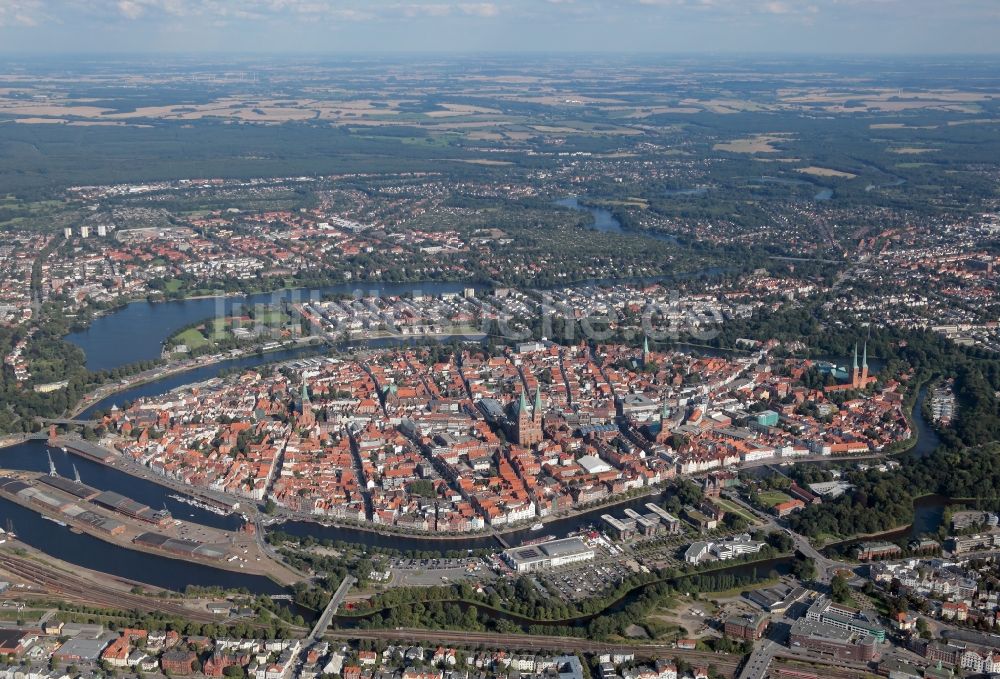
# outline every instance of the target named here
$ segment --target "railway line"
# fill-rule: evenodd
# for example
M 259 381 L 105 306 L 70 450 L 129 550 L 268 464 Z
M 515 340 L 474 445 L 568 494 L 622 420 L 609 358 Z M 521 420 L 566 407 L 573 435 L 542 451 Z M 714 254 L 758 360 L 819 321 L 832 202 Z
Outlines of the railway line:
M 801 661 L 776 656 L 772 662 L 772 670 L 771 675 L 779 679 L 859 679 L 872 676 L 874 671 L 837 664 L 827 664 Z
M 175 603 L 134 594 L 94 582 L 54 568 L 29 559 L 9 554 L 0 554 L 0 568 L 30 583 L 43 588 L 47 594 L 56 594 L 82 602 L 122 610 L 133 610 L 164 613 L 203 623 L 218 623 L 220 618 L 207 612 L 203 612 Z
M 482 632 L 469 632 L 449 630 L 427 630 L 408 628 L 394 629 L 366 629 L 332 630 L 327 633 L 328 637 L 344 639 L 399 640 L 397 641 L 444 643 L 467 646 L 484 646 L 501 648 L 564 652 L 601 653 L 619 651 L 628 651 L 645 658 L 676 657 L 694 664 L 713 665 L 723 675 L 734 677 L 743 657 L 709 652 L 679 650 L 669 644 L 641 643 L 633 644 L 616 644 L 575 637 L 505 634 Z

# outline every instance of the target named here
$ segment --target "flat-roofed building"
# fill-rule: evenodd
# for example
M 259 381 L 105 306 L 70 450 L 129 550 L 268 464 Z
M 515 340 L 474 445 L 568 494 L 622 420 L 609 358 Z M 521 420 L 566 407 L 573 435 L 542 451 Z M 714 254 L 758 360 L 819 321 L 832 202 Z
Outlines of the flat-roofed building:
M 14 629 L 0 629 L 0 655 L 20 656 L 32 643 L 38 639 L 37 635 L 26 631 Z
M 819 622 L 849 631 L 870 635 L 880 643 L 885 641 L 886 635 L 886 629 L 857 609 L 839 605 L 826 598 L 820 598 L 815 601 L 806 612 L 806 619 L 813 622 Z
M 842 661 L 869 662 L 877 656 L 879 642 L 875 637 L 865 633 L 813 620 L 799 619 L 792 624 L 789 636 L 789 642 L 792 646 L 804 648 Z
M 551 569 L 594 559 L 595 554 L 593 549 L 589 547 L 579 538 L 567 538 L 530 546 L 514 548 L 504 551 L 504 559 L 518 572 L 528 572 Z
M 614 539 L 621 540 L 627 540 L 634 536 L 636 529 L 634 522 L 623 521 L 609 514 L 604 514 L 600 517 L 607 531 Z
M 645 504 L 646 509 L 652 514 L 656 515 L 664 525 L 668 534 L 679 534 L 681 531 L 681 524 L 680 519 L 674 516 L 654 503 L 650 502 Z

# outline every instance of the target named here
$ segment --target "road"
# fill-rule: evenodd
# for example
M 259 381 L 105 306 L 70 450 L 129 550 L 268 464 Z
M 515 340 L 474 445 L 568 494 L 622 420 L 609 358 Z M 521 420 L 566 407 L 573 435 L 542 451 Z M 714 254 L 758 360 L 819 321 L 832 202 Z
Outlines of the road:
M 759 646 L 756 646 L 752 654 L 750 655 L 739 674 L 739 679 L 763 679 L 766 674 L 771 662 L 773 658 L 773 649 L 775 645 L 773 641 L 765 639 Z
M 353 576 L 347 575 L 334 594 L 310 633 L 306 640 L 308 644 L 315 642 L 326 630 L 329 626 L 333 616 L 351 588 L 358 581 Z
M 735 494 L 727 494 L 727 498 L 765 522 L 765 529 L 772 531 L 783 531 L 792 538 L 795 548 L 805 556 L 813 559 L 817 572 L 816 580 L 825 584 L 829 584 L 836 570 L 842 569 L 853 570 L 854 565 L 844 562 L 835 561 L 825 556 L 813 547 L 807 538 L 788 529 L 778 524 L 775 517 L 754 507 Z

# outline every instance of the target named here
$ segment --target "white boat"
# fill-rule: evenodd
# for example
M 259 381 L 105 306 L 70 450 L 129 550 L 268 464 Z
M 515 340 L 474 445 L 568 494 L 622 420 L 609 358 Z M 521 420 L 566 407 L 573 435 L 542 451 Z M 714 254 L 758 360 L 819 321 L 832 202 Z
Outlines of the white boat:
M 537 531 L 543 529 L 544 525 L 542 522 L 536 522 L 535 524 L 531 526 L 530 530 L 533 531 Z
M 46 520 L 50 521 L 59 525 L 59 526 L 66 527 L 67 525 L 66 523 L 60 520 L 48 516 L 42 515 L 42 518 Z

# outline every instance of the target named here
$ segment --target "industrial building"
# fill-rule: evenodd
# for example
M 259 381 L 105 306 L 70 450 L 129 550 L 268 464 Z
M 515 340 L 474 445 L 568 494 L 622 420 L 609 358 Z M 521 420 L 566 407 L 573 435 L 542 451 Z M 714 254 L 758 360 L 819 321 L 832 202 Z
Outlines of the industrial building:
M 112 491 L 103 491 L 92 499 L 93 503 L 132 518 L 156 525 L 165 526 L 171 521 L 171 515 L 165 510 L 156 511 L 145 505 L 137 502 Z
M 152 532 L 145 532 L 132 539 L 135 544 L 165 551 L 181 556 L 194 556 L 212 559 L 220 559 L 226 556 L 225 552 L 209 545 L 197 541 L 180 538 L 172 538 L 168 536 Z
M 78 662 L 96 662 L 99 658 L 101 653 L 117 635 L 113 633 L 106 633 L 96 638 L 80 635 L 73 637 L 68 640 L 53 653 L 53 658 L 63 662 L 73 663 Z
M 508 549 L 503 554 L 504 558 L 513 569 L 520 573 L 544 570 L 561 567 L 566 565 L 593 560 L 595 556 L 594 550 L 586 545 L 580 538 L 567 538 L 530 546 Z

